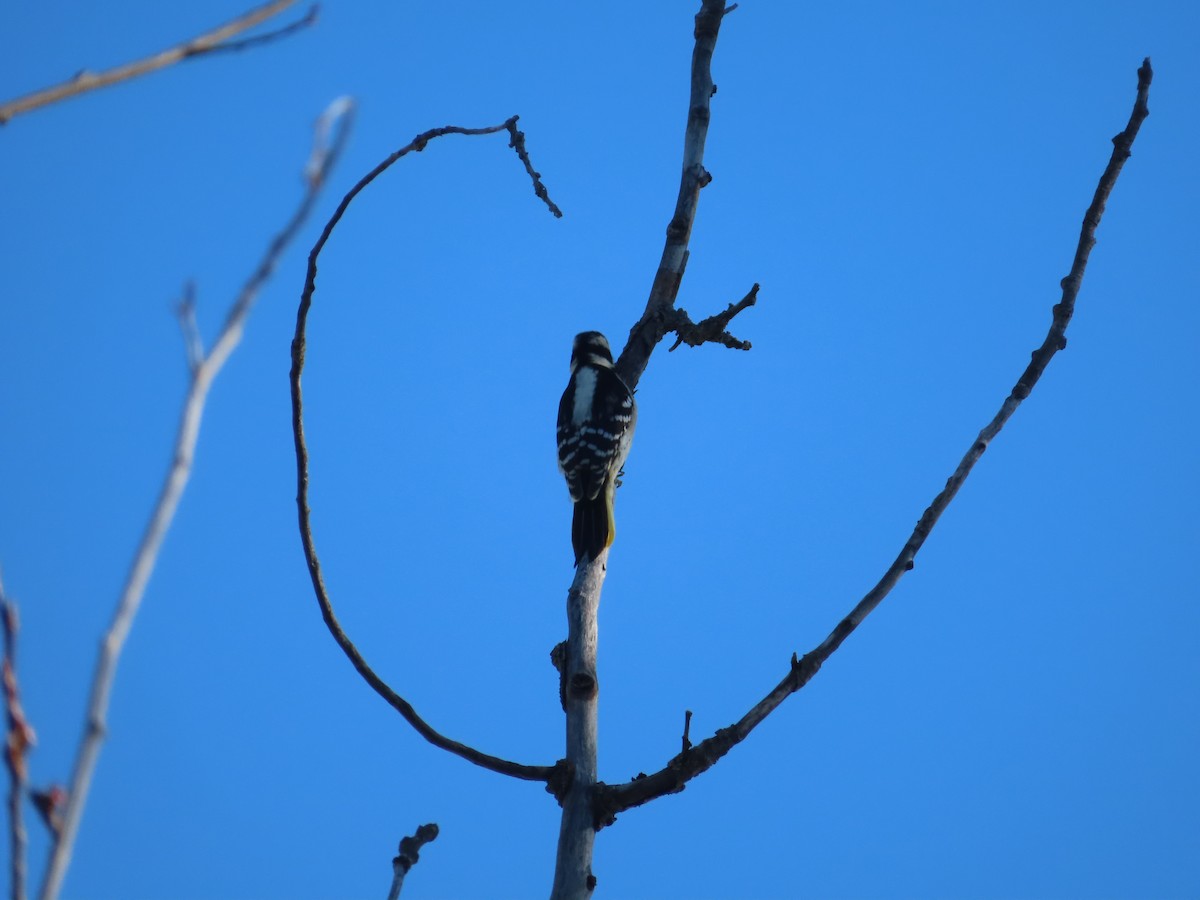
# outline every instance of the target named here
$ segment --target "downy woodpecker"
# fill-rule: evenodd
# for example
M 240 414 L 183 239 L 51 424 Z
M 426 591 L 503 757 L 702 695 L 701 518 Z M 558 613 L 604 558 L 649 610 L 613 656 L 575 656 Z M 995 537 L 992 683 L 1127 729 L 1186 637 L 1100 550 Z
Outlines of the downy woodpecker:
M 572 538 L 576 567 L 585 557 L 592 559 L 612 543 L 615 535 L 613 496 L 632 441 L 636 423 L 636 406 L 632 393 L 616 372 L 608 342 L 600 332 L 588 331 L 576 335 L 570 362 L 571 377 L 559 405 L 557 431 L 558 460 L 574 504 Z

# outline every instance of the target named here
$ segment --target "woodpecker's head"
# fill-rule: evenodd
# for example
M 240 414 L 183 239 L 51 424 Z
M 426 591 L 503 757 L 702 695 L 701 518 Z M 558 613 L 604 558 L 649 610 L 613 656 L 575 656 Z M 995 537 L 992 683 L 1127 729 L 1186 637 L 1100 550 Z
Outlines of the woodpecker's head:
M 580 366 L 588 365 L 605 368 L 613 368 L 613 361 L 610 346 L 604 335 L 596 331 L 581 332 L 575 337 L 571 358 L 570 369 L 573 374 Z

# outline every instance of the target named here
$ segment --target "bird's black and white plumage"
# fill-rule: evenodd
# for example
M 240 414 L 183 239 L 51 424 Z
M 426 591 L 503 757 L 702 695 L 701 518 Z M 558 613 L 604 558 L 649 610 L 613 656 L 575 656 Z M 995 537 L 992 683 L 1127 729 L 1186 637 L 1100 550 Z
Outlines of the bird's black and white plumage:
M 632 393 L 615 370 L 609 344 L 601 332 L 589 331 L 576 335 L 570 362 L 571 378 L 559 404 L 557 431 L 558 460 L 574 504 L 572 538 L 576 567 L 585 558 L 593 559 L 614 541 L 613 497 L 617 482 L 631 445 L 636 423 L 636 406 Z

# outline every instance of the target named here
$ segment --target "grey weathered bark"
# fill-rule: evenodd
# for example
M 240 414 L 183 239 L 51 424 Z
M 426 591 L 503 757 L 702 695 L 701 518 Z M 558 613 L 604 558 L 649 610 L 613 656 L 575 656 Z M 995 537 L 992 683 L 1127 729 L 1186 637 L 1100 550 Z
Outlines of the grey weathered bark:
M 598 703 L 599 685 L 597 669 L 598 632 L 598 609 L 609 553 L 604 549 L 598 557 L 578 567 L 567 597 L 568 636 L 561 674 L 563 704 L 566 716 L 566 787 L 561 797 L 562 811 L 551 900 L 582 900 L 589 897 L 596 883 L 590 866 L 596 829 L 593 810 L 593 792 L 598 778 Z
M 236 36 L 260 24 L 293 4 L 296 0 L 274 0 L 189 41 L 156 54 L 97 73 L 84 70 L 68 80 L 0 104 L 0 126 L 13 117 L 82 94 L 145 75 L 183 61 L 196 59 L 219 52 L 237 51 L 291 34 L 316 22 L 317 7 L 313 6 L 304 17 L 275 31 L 236 41 L 231 40 Z

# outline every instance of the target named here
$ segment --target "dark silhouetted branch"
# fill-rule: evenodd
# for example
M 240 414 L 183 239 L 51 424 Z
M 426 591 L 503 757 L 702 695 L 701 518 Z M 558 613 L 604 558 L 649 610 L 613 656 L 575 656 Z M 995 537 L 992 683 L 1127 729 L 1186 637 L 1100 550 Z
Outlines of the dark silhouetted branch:
M 72 97 L 144 75 L 183 61 L 217 53 L 239 51 L 284 37 L 311 25 L 316 21 L 317 7 L 313 6 L 304 18 L 275 31 L 236 41 L 230 40 L 235 36 L 255 27 L 293 4 L 296 0 L 274 0 L 191 40 L 146 58 L 125 64 L 97 73 L 82 71 L 67 81 L 0 104 L 0 126 L 17 115 Z
M 735 304 L 731 304 L 722 312 L 709 317 L 698 324 L 692 323 L 686 311 L 681 309 L 674 310 L 676 318 L 671 328 L 677 335 L 677 340 L 668 352 L 672 352 L 684 343 L 694 347 L 706 343 L 719 343 L 731 349 L 750 350 L 752 345 L 733 336 L 726 330 L 729 323 L 737 314 L 756 303 L 759 286 L 756 282 L 746 295 Z
M 348 118 L 330 148 L 318 140 L 305 171 L 319 174 L 308 179 L 305 194 L 287 224 L 270 242 L 268 249 L 236 299 L 211 349 L 206 353 L 188 322 L 192 313 L 186 296 L 180 313 L 191 375 L 173 449 L 172 462 L 134 557 L 108 631 L 101 642 L 84 726 L 61 819 L 61 827 L 50 853 L 41 892 L 43 900 L 57 897 L 69 863 L 100 749 L 106 733 L 107 710 L 119 659 L 178 505 L 190 477 L 203 412 L 211 384 L 240 341 L 249 312 L 288 244 L 293 240 L 310 213 L 328 173 L 339 156 L 349 130 Z
M 635 389 L 654 349 L 666 334 L 678 328 L 681 341 L 695 345 L 705 341 L 689 339 L 698 337 L 697 328 L 685 314 L 674 306 L 688 259 L 688 247 L 701 189 L 713 180 L 702 164 L 710 116 L 710 101 L 716 90 L 711 74 L 711 61 L 723 16 L 733 10 L 714 0 L 702 0 L 702 7 L 695 19 L 695 46 L 692 59 L 690 100 L 685 137 L 681 180 L 675 212 L 668 226 L 664 248 L 643 315 L 631 330 L 627 343 L 617 362 L 617 370 L 628 386 Z M 721 329 L 721 334 L 735 314 L 753 304 L 753 298 L 720 315 L 728 315 Z M 749 344 L 729 336 L 728 345 L 748 350 Z
M 787 676 L 740 720 L 670 760 L 662 770 L 622 785 L 597 785 L 595 810 L 597 827 L 611 823 L 620 812 L 666 794 L 682 791 L 688 781 L 710 768 L 794 692 L 805 686 L 830 656 L 892 590 L 904 574 L 913 568 L 915 556 L 987 447 L 1036 384 L 1049 361 L 1066 345 L 1065 331 L 1073 313 L 1086 265 L 1105 206 L 1148 111 L 1148 93 L 1153 76 L 1148 57 L 1140 68 L 1136 101 L 1127 128 L 1113 139 L 1114 149 L 1086 213 L 1071 270 L 1061 283 L 1062 299 L 1054 307 L 1049 333 L 994 418 L 982 430 L 942 490 L 921 517 L 907 543 L 879 582 L 817 647 L 798 660 L 794 655 Z
M 393 164 L 409 153 L 422 151 L 430 141 L 445 135 L 483 135 L 506 131 L 537 187 L 540 183 L 524 151 L 523 138 L 516 129 L 517 116 L 498 125 L 475 129 L 452 126 L 437 128 L 421 133 L 408 144 L 391 154 L 354 185 L 341 201 L 309 254 L 306 278 L 299 305 L 295 333 L 291 349 L 291 373 L 292 418 L 297 468 L 297 502 L 300 534 L 309 572 L 324 621 L 335 641 L 367 684 L 407 721 L 421 736 L 434 745 L 484 768 L 525 780 L 549 782 L 556 767 L 525 765 L 489 755 L 440 734 L 421 718 L 414 708 L 376 674 L 341 627 L 326 589 L 311 529 L 311 514 L 308 503 L 309 460 L 303 425 L 303 405 L 301 379 L 306 353 L 306 324 L 316 286 L 317 261 L 322 250 L 354 198 Z M 553 213 L 556 209 L 547 196 L 543 198 Z
M 544 185 L 541 181 L 541 175 L 533 167 L 525 146 L 525 134 L 517 129 L 516 125 L 518 117 L 514 116 L 505 123 L 506 127 L 510 134 L 510 147 L 514 149 L 524 166 L 533 184 L 535 195 L 545 203 L 552 214 L 557 218 L 561 218 L 564 214 L 551 199 Z
M 429 843 L 436 839 L 439 833 L 439 829 L 435 822 L 419 826 L 414 835 L 405 837 L 399 842 L 398 855 L 392 859 L 393 869 L 393 880 L 388 896 L 388 900 L 398 900 L 406 876 L 409 871 L 419 860 L 419 853 L 425 844 Z

